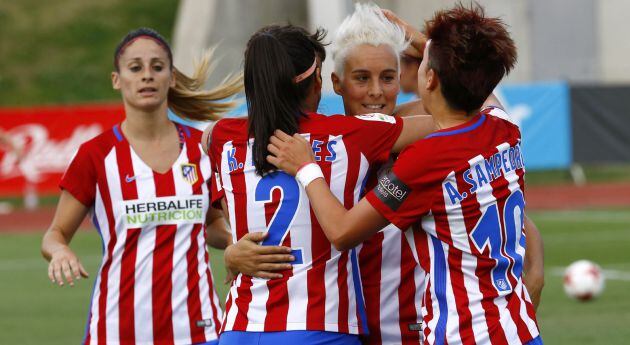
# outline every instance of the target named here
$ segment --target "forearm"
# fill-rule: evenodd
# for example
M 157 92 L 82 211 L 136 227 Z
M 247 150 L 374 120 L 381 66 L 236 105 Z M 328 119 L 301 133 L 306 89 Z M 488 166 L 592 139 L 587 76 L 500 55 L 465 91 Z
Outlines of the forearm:
M 351 249 L 366 240 L 388 223 L 379 213 L 378 214 L 364 198 L 350 210 L 347 210 L 332 193 L 323 178 L 319 178 L 310 183 L 306 188 L 307 193 L 314 213 L 326 236 L 336 249 L 341 251 Z
M 219 217 L 207 224 L 206 231 L 207 236 L 206 239 L 208 245 L 214 248 L 223 250 L 227 248 L 232 242 L 232 237 L 227 227 L 227 225 L 223 217 Z
M 526 250 L 523 271 L 525 284 L 529 292 L 535 307 L 537 307 L 540 300 L 540 296 L 544 283 L 544 247 L 541 235 L 536 226 L 526 215 L 524 218 L 525 222 Z
M 62 232 L 52 227 L 44 234 L 42 241 L 41 252 L 43 257 L 48 261 L 50 261 L 53 253 L 59 250 L 69 247 L 69 240 L 65 238 Z

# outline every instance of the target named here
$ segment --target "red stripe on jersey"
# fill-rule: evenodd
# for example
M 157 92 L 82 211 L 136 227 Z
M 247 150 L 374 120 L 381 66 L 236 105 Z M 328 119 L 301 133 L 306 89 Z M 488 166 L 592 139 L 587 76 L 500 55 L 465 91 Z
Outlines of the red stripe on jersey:
M 420 291 L 416 292 L 415 276 L 416 264 L 410 247 L 403 233 L 400 234 L 401 244 L 400 285 L 398 289 L 399 307 L 399 320 L 402 344 L 420 344 L 420 332 L 408 329 L 410 323 L 417 323 L 418 317 L 416 307 L 416 293 L 420 293 Z
M 431 280 L 427 280 L 423 301 L 423 305 L 426 309 L 426 314 L 423 319 L 424 344 L 429 345 L 427 339 L 430 333 L 430 329 L 427 326 L 434 316 L 432 302 L 432 298 L 430 297 L 431 293 Z M 427 271 L 427 274 L 430 274 L 430 271 Z
M 364 242 L 359 253 L 359 257 L 364 296 L 370 297 L 365 299 L 369 335 L 367 343 L 375 345 L 381 344 L 382 340 L 381 336 L 380 313 L 381 272 L 382 256 L 382 245 L 384 237 L 383 232 L 378 232 L 369 239 Z
M 339 291 L 338 319 L 339 332 L 344 333 L 348 333 L 349 321 L 349 311 L 348 288 L 347 282 L 348 276 L 347 268 L 348 260 L 348 255 L 349 251 L 345 251 L 341 253 L 338 263 L 338 276 L 337 280 Z M 361 319 L 359 317 L 359 325 Z
M 119 337 L 121 344 L 135 344 L 135 339 L 134 291 L 135 285 L 135 270 L 138 239 L 142 229 L 136 228 L 127 230 L 127 235 L 121 261 L 121 274 L 119 290 Z M 119 145 L 117 152 L 117 159 L 120 183 L 123 200 L 133 200 L 138 199 L 137 187 L 135 179 L 129 180 L 129 177 L 135 176 L 132 162 L 130 145 Z
M 154 252 L 152 279 L 153 327 L 154 339 L 158 339 L 162 344 L 171 344 L 173 340 L 172 307 L 172 277 L 174 244 L 175 236 L 177 229 L 177 225 L 160 225 L 156 227 L 156 236 Z M 156 197 L 175 195 L 174 176 L 171 168 L 168 172 L 161 174 L 154 172 L 154 178 L 156 193 Z
M 223 323 L 220 330 L 219 334 L 224 332 L 226 326 L 228 322 L 227 321 L 228 312 L 231 308 L 233 303 L 232 299 L 231 288 L 228 291 L 228 293 L 227 300 L 225 304 L 225 311 L 223 319 Z M 235 280 L 231 281 L 231 285 L 235 285 Z
M 245 176 L 242 169 L 231 172 L 230 177 L 233 190 L 237 193 L 234 193 L 234 214 L 237 241 L 248 233 L 247 214 L 247 201 Z M 251 285 L 252 287 L 252 277 L 241 274 L 241 283 L 238 287 L 238 296 L 234 302 L 237 307 L 237 313 L 232 330 L 245 331 L 248 323 L 247 313 L 249 309 L 249 304 L 252 300 Z M 245 162 L 248 148 L 247 143 L 243 143 L 238 146 L 234 146 L 235 150 L 235 157 L 238 162 Z
M 207 341 L 203 327 L 197 327 L 197 321 L 203 320 L 201 308 L 202 309 L 200 296 L 199 285 L 201 283 L 198 268 L 199 264 L 197 255 L 200 247 L 197 239 L 202 229 L 205 236 L 205 228 L 200 224 L 194 224 L 190 238 L 191 244 L 189 249 L 186 254 L 187 262 L 187 283 L 188 293 L 187 302 L 191 339 L 192 343 L 201 343 Z M 201 154 L 197 140 L 186 140 L 186 151 L 189 162 L 199 162 L 196 166 L 197 181 L 192 186 L 192 191 L 194 195 L 198 195 L 202 194 L 202 184 L 204 180 L 201 168 Z M 211 303 L 213 310 L 213 316 L 216 320 L 216 310 L 212 301 L 213 297 L 213 289 L 212 284 L 209 284 L 209 291 Z M 215 330 L 218 330 L 219 324 L 215 322 Z M 212 183 L 213 179 L 209 178 L 207 183 Z M 203 248 L 204 252 L 207 252 L 206 248 Z M 205 273 L 210 276 L 209 271 Z
M 119 336 L 121 344 L 135 344 L 134 299 L 135 273 L 135 267 L 138 239 L 142 229 L 128 229 L 124 251 L 122 255 L 121 263 L 120 296 L 126 296 L 120 298 L 119 307 Z
M 215 328 L 215 332 L 218 338 L 219 331 L 222 327 L 221 320 L 218 319 L 218 311 L 216 306 L 217 304 L 214 297 L 214 293 L 215 289 L 212 279 L 212 275 L 210 271 L 208 263 L 209 263 L 209 256 L 208 251 L 204 249 L 204 261 L 208 268 L 206 268 L 206 276 L 207 282 L 209 289 L 208 294 L 209 292 L 209 298 L 212 311 L 212 315 Z M 226 311 L 229 307 L 226 302 Z
M 325 307 L 326 294 L 325 275 L 326 263 L 331 257 L 331 245 L 324 233 L 311 207 L 310 209 L 311 227 L 311 236 L 312 268 L 307 272 L 308 298 L 306 324 L 308 329 L 325 329 L 325 316 L 326 312 Z M 331 172 L 330 167 L 330 163 L 323 161 L 318 162 L 326 181 L 330 186 L 330 178 Z M 312 137 L 310 139 L 311 143 L 315 139 L 327 142 L 328 138 L 320 137 L 316 138 Z M 339 325 L 344 321 L 338 320 Z
M 117 241 L 117 236 L 115 228 L 115 219 L 113 213 L 113 207 L 106 177 L 106 168 L 103 162 L 99 161 L 97 165 L 99 179 L 97 183 L 103 202 L 107 218 L 109 229 L 109 241 L 107 247 L 107 258 L 102 267 L 101 271 L 99 291 L 100 293 L 98 302 L 99 308 L 99 316 L 97 324 L 97 334 L 98 344 L 106 344 L 107 337 L 106 326 L 106 310 L 107 306 L 108 278 L 109 270 L 112 263 L 114 247 Z M 116 144 L 116 151 L 127 144 Z
M 267 284 L 269 296 L 266 302 L 266 310 L 267 312 L 265 316 L 264 327 L 265 332 L 278 331 L 285 331 L 286 327 L 289 304 L 287 281 L 291 275 L 289 271 L 285 271 L 282 278 L 269 280 Z M 272 220 L 279 206 L 282 195 L 281 189 L 277 188 L 272 190 L 271 195 L 271 201 L 265 204 L 265 217 L 267 228 Z M 281 245 L 290 246 L 289 233 Z
M 203 319 L 201 312 L 201 304 L 199 286 L 198 260 L 197 256 L 199 244 L 197 239 L 202 229 L 202 224 L 194 224 L 190 238 L 191 244 L 186 254 L 187 266 L 187 274 L 188 278 L 187 282 L 188 294 L 187 302 L 191 339 L 192 343 L 201 343 L 206 341 L 205 334 L 202 327 L 198 327 L 196 322 Z

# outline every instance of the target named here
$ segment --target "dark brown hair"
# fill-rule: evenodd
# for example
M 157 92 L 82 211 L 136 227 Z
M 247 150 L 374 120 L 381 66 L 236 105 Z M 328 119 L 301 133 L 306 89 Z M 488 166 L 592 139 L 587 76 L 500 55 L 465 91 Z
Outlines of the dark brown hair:
M 245 53 L 244 70 L 244 84 L 248 110 L 249 133 L 254 139 L 252 156 L 257 173 L 261 175 L 275 168 L 265 160 L 268 153 L 267 147 L 269 139 L 275 130 L 279 129 L 291 135 L 298 131 L 298 118 L 305 115 L 301 109 L 306 98 L 316 77 L 316 72 L 296 83 L 294 78 L 310 68 L 317 56 L 322 62 L 325 58 L 325 50 L 322 41 L 326 32 L 319 28 L 313 35 L 301 27 L 290 25 L 273 25 L 262 28 L 253 35 L 248 42 Z
M 452 9 L 437 12 L 432 19 L 425 23 L 427 36 L 430 40 L 428 67 L 435 71 L 441 84 L 441 91 L 450 107 L 470 114 L 480 107 L 503 77 L 511 70 L 516 62 L 517 55 L 515 46 L 502 20 L 498 18 L 489 18 L 485 16 L 484 9 L 476 3 L 468 8 L 459 3 Z

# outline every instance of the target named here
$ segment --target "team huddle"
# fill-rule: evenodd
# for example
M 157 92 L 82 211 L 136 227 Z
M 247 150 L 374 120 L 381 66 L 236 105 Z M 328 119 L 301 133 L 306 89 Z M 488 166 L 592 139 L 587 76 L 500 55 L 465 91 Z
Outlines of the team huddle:
M 525 216 L 525 164 L 521 155 L 521 135 L 492 92 L 516 62 L 516 49 L 503 21 L 486 16 L 481 6 L 459 6 L 435 13 L 421 33 L 392 13 L 374 5 L 356 4 L 354 12 L 336 29 L 331 48 L 334 70 L 331 76 L 334 91 L 343 98 L 345 114 L 327 115 L 317 113 L 322 90 L 321 66 L 326 57 L 323 29 L 313 33 L 294 25 L 272 25 L 259 29 L 248 41 L 244 56 L 244 73 L 209 91 L 201 90 L 207 74 L 207 56 L 191 79 L 173 67 L 171 48 L 157 32 L 143 28 L 130 32 L 115 49 L 112 85 L 123 94 L 125 121 L 82 145 L 61 181 L 62 195 L 53 221 L 43 240 L 42 253 L 49 262 L 48 274 L 53 283 L 71 285 L 88 274 L 68 244 L 88 212 L 103 241 L 103 258 L 94 285 L 83 344 L 494 344 L 542 344 L 535 313 L 542 287 L 542 245 L 536 226 Z M 225 250 L 224 258 L 231 286 L 222 312 L 210 269 L 207 245 Z M 220 119 L 234 105 L 223 100 L 239 93 L 244 85 L 248 111 L 245 117 Z M 419 99 L 396 107 L 402 79 L 410 73 Z M 168 108 L 187 119 L 214 121 L 204 132 L 168 120 Z

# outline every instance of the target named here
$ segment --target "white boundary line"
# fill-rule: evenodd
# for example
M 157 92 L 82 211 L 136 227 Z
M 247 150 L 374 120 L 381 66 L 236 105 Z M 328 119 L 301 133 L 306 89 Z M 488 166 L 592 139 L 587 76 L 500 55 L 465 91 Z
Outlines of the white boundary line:
M 615 280 L 626 281 L 630 282 L 630 272 L 618 270 L 606 269 L 602 269 L 602 272 L 606 280 Z M 550 267 L 549 270 L 553 276 L 564 276 L 565 267 Z

